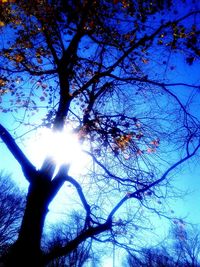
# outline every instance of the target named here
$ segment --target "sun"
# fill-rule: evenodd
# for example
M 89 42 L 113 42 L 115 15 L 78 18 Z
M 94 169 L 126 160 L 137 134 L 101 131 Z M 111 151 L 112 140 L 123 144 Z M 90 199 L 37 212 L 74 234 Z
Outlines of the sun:
M 78 135 L 74 133 L 72 129 L 65 127 L 63 131 L 59 132 L 52 131 L 51 129 L 46 128 L 42 128 L 37 131 L 27 147 L 31 160 L 32 160 L 37 168 L 40 168 L 43 162 L 46 157 L 51 157 L 56 164 L 58 168 L 63 164 L 70 164 L 70 171 L 78 173 L 82 172 L 86 167 L 89 163 L 88 157 L 83 151 L 81 143 L 80 143 Z

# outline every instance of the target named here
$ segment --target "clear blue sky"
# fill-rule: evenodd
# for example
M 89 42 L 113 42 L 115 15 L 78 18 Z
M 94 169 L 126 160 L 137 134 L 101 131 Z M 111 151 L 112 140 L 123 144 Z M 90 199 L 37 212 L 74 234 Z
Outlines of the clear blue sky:
M 178 199 L 169 199 L 170 209 L 174 210 L 174 216 L 181 217 L 185 217 L 186 221 L 196 224 L 200 224 L 200 165 L 199 161 L 200 153 L 199 156 L 190 160 L 190 161 L 185 163 L 180 171 L 175 173 L 173 177 L 173 185 L 183 192 L 181 197 Z M 175 55 L 172 57 L 170 57 L 170 62 L 169 66 L 176 62 L 178 67 L 172 71 L 168 70 L 164 71 L 165 66 L 163 69 L 163 78 L 172 82 L 183 82 L 191 84 L 200 84 L 200 78 L 199 74 L 200 64 L 196 60 L 192 66 L 186 65 L 184 59 L 180 56 Z M 28 184 L 25 181 L 19 165 L 10 153 L 2 142 L 0 142 L 0 169 L 5 170 L 5 172 L 12 174 L 13 178 L 17 182 L 19 186 L 26 189 Z M 191 108 L 191 112 L 200 119 L 200 89 L 193 89 L 186 87 L 179 86 L 181 87 L 174 87 L 172 90 L 180 97 L 181 101 L 185 102 L 188 98 L 189 95 L 193 95 L 194 97 L 192 101 Z M 14 117 L 10 114 L 0 114 L 0 122 L 9 130 L 13 130 L 17 125 L 14 121 Z M 159 224 L 159 231 L 162 231 L 162 222 L 155 218 L 155 224 Z M 23 149 L 25 148 L 23 143 L 19 143 Z

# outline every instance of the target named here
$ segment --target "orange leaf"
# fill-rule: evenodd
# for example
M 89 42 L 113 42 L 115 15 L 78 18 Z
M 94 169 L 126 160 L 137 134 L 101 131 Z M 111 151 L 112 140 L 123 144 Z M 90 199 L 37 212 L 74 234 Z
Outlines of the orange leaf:
M 145 64 L 146 64 L 150 61 L 148 59 L 142 58 L 142 62 Z
M 15 61 L 18 62 L 22 62 L 24 58 L 22 58 L 24 57 L 19 54 L 18 54 L 16 55 L 15 56 Z
M 6 81 L 4 79 L 0 78 L 0 86 L 4 86 L 6 83 Z

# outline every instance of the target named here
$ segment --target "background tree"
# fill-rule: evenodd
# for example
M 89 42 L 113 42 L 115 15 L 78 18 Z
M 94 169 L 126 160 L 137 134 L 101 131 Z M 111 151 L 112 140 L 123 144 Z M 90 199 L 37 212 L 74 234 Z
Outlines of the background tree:
M 135 267 L 135 266 L 142 267 L 146 267 L 144 266 L 151 267 L 169 267 L 182 266 L 184 265 L 179 265 L 179 263 L 176 263 L 172 257 L 163 249 L 156 248 L 147 248 L 149 249 L 144 249 L 137 254 L 133 254 L 128 256 L 127 263 L 124 264 L 124 266 Z
M 69 241 L 73 239 L 79 234 L 83 227 L 84 219 L 77 211 L 76 213 L 72 214 L 71 219 L 67 218 L 68 223 L 54 225 L 47 233 L 44 238 L 44 243 L 43 247 L 46 252 L 50 253 L 55 251 L 61 247 L 65 246 Z M 99 260 L 97 256 L 92 250 L 92 239 L 82 242 L 74 251 L 71 252 L 71 253 L 52 260 L 47 266 L 50 267 L 56 267 L 67 266 L 80 267 L 85 266 L 84 264 L 95 260 L 95 265 L 96 267 Z
M 186 226 L 183 222 L 184 221 L 176 221 L 176 227 L 173 228 L 172 233 L 174 240 L 174 252 L 175 258 L 185 266 L 189 266 L 194 267 L 200 266 L 200 261 L 199 259 L 200 251 L 199 238 L 200 240 L 199 234 L 199 230 L 198 228 L 193 226 L 189 227 Z
M 1 198 L 0 207 L 0 254 L 1 256 L 8 250 L 11 245 L 17 238 L 18 233 L 22 219 L 23 212 L 25 203 L 25 199 L 24 195 L 17 187 L 11 179 L 11 177 L 1 172 L 0 175 L 0 200 Z
M 174 267 L 172 266 L 196 267 L 200 266 L 199 255 L 200 250 L 199 249 L 199 232 L 198 228 L 191 226 L 186 226 L 183 220 L 176 220 L 171 230 L 170 236 L 172 237 L 172 240 L 169 239 L 163 242 L 162 246 L 158 247 L 143 248 L 142 250 L 137 252 L 138 253 L 129 254 L 126 261 L 124 262 L 124 266 L 136 266 L 140 267 L 145 266 L 152 267 L 161 266 L 165 266 Z
M 166 267 L 164 266 L 174 267 L 172 266 L 196 267 L 200 266 L 199 251 L 200 253 L 199 244 L 199 229 L 193 226 L 185 224 L 182 219 L 174 221 L 175 223 L 170 230 L 170 234 L 171 238 L 168 237 L 167 240 L 163 241 L 161 246 L 154 247 L 144 248 L 136 253 L 129 254 L 126 261 L 124 262 L 124 266 L 136 266 L 140 267 L 145 266 L 152 267 L 161 266 Z
M 0 6 L 1 18 L 0 24 L 2 41 L 0 54 L 1 76 L 0 82 L 1 106 L 2 113 L 12 113 L 21 127 L 11 135 L 0 123 L 0 137 L 21 166 L 25 177 L 29 184 L 26 207 L 18 237 L 7 259 L 7 266 L 41 266 L 73 251 L 83 242 L 89 238 L 104 242 L 114 242 L 118 245 L 126 248 L 132 239 L 134 229 L 141 229 L 151 214 L 164 214 L 164 209 L 161 204 L 170 188 L 171 172 L 187 160 L 196 155 L 200 145 L 199 138 L 199 119 L 194 116 L 191 104 L 191 93 L 185 99 L 180 96 L 179 86 L 184 86 L 188 91 L 192 88 L 198 91 L 199 85 L 186 83 L 182 81 L 169 82 L 170 75 L 166 77 L 166 71 L 175 69 L 177 61 L 170 61 L 170 56 L 176 53 L 191 66 L 199 57 L 199 10 L 198 3 L 189 5 L 183 1 L 172 2 L 168 1 L 92 1 L 88 0 L 66 1 L 42 1 L 3 1 Z M 77 135 L 90 161 L 86 172 L 76 175 L 71 174 L 70 164 L 61 166 L 55 175 L 56 165 L 50 155 L 45 159 L 41 168 L 37 169 L 20 148 L 19 143 L 23 131 L 30 132 L 39 127 L 48 127 L 55 132 L 63 132 L 67 128 Z M 74 200 L 78 198 L 85 214 L 85 221 L 82 230 L 64 246 L 60 246 L 56 251 L 44 254 L 41 250 L 41 238 L 49 205 L 66 182 L 74 187 Z M 68 152 L 63 140 L 62 152 Z M 178 10 L 181 3 L 182 7 L 180 14 Z M 125 213 L 125 208 L 132 210 Z

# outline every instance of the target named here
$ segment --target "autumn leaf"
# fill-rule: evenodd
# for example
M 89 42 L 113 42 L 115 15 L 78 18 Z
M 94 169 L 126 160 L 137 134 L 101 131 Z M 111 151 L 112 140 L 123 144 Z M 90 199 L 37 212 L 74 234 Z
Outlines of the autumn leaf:
M 155 146 L 158 147 L 160 142 L 159 140 L 152 140 L 150 143 L 150 144 Z
M 15 61 L 19 63 L 23 61 L 24 57 L 22 55 L 18 54 L 16 55 L 15 56 Z
M 0 3 L 6 3 L 11 1 L 5 0 L 1 0 Z
M 116 142 L 119 148 L 123 150 L 128 146 L 132 138 L 132 134 L 127 134 L 125 135 L 124 135 L 116 139 Z
M 0 89 L 0 96 L 1 96 L 7 93 L 8 92 L 10 91 L 7 89 Z
M 148 154 L 153 153 L 155 152 L 155 149 L 153 148 L 148 147 L 147 149 L 147 153 L 150 153 Z
M 143 154 L 143 150 L 142 152 L 139 148 L 136 153 L 138 155 L 142 155 Z
M 0 86 L 4 86 L 6 83 L 6 81 L 2 78 L 0 78 Z
M 128 8 L 130 5 L 127 0 L 122 0 L 122 4 L 123 8 Z
M 149 60 L 145 58 L 142 58 L 142 62 L 145 64 L 149 63 Z

